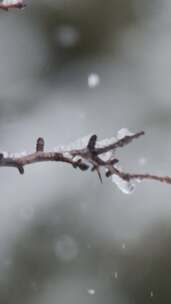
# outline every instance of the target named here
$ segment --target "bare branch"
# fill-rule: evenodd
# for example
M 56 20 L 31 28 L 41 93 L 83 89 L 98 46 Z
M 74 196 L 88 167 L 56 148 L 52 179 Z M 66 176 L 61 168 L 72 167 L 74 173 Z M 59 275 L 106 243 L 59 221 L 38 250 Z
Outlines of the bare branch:
M 113 175 L 117 176 L 124 181 L 129 182 L 132 180 L 153 180 L 166 183 L 171 185 L 171 177 L 167 176 L 159 176 L 151 174 L 142 174 L 126 173 L 118 168 L 117 164 L 119 160 L 113 156 L 111 156 L 105 161 L 102 156 L 110 151 L 116 151 L 118 148 L 123 147 L 142 135 L 144 135 L 144 131 L 142 131 L 132 135 L 127 135 L 111 144 L 106 145 L 100 148 L 96 147 L 97 143 L 97 136 L 95 135 L 91 136 L 87 144 L 83 148 L 77 149 L 64 150 L 55 152 L 49 151 L 49 152 L 44 150 L 45 145 L 43 137 L 38 138 L 36 144 L 36 151 L 32 153 L 28 154 L 18 154 L 0 153 L 0 167 L 12 167 L 17 168 L 20 174 L 24 174 L 24 166 L 35 163 L 51 161 L 52 162 L 62 162 L 67 163 L 73 166 L 73 168 L 78 168 L 82 171 L 86 171 L 90 168 L 92 172 L 97 172 L 99 178 L 102 183 L 102 178 L 100 170 L 102 167 L 106 173 L 106 177 L 109 177 Z

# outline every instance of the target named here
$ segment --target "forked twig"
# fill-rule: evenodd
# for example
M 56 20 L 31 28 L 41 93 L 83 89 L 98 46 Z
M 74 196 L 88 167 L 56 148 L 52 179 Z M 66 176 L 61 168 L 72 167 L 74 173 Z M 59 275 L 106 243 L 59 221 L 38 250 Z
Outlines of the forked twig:
M 13 167 L 18 169 L 20 174 L 24 174 L 24 167 L 27 165 L 40 162 L 52 161 L 57 162 L 62 162 L 70 164 L 75 168 L 78 168 L 82 171 L 87 171 L 90 167 L 91 171 L 96 171 L 101 181 L 102 179 L 100 169 L 104 168 L 106 172 L 106 178 L 112 175 L 116 175 L 123 180 L 128 182 L 132 180 L 153 180 L 167 183 L 171 185 L 171 177 L 167 176 L 160 176 L 149 174 L 142 174 L 126 173 L 119 169 L 117 165 L 119 160 L 112 155 L 106 160 L 104 160 L 103 156 L 110 151 L 115 152 L 117 148 L 123 147 L 131 142 L 135 139 L 140 137 L 145 133 L 142 131 L 135 134 L 127 135 L 118 140 L 111 144 L 105 145 L 103 147 L 99 148 L 97 144 L 97 136 L 95 135 L 91 136 L 86 146 L 82 148 L 78 149 L 69 149 L 57 152 L 49 151 L 49 152 L 44 150 L 45 146 L 44 139 L 42 138 L 38 138 L 36 144 L 36 151 L 32 153 L 28 154 L 14 154 L 0 153 L 0 167 Z

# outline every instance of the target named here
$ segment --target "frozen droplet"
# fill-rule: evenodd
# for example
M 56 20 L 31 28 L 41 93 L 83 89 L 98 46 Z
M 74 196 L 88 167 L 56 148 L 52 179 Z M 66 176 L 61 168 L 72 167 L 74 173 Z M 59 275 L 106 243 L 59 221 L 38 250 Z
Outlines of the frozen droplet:
M 79 30 L 74 27 L 69 25 L 66 25 L 58 27 L 55 33 L 55 39 L 60 46 L 64 48 L 67 48 L 75 46 L 79 39 L 80 35 Z
M 133 192 L 135 188 L 134 182 L 133 184 L 131 181 L 127 181 L 123 179 L 119 176 L 115 174 L 113 174 L 112 177 L 112 182 L 116 184 L 119 189 L 124 193 L 126 194 L 130 194 L 133 193 Z
M 87 290 L 88 294 L 93 295 L 95 295 L 95 290 L 93 289 L 89 289 Z
M 124 128 L 120 129 L 117 133 L 117 137 L 119 140 L 125 137 L 126 136 L 131 136 L 135 134 L 131 132 L 126 128 Z
M 98 86 L 100 82 L 100 78 L 98 74 L 94 73 L 93 73 L 89 75 L 88 78 L 88 84 L 89 88 L 94 88 Z
M 58 239 L 55 245 L 55 252 L 56 256 L 62 260 L 67 262 L 71 261 L 77 257 L 79 253 L 79 248 L 77 243 L 74 238 L 68 235 L 63 235 L 62 237 Z

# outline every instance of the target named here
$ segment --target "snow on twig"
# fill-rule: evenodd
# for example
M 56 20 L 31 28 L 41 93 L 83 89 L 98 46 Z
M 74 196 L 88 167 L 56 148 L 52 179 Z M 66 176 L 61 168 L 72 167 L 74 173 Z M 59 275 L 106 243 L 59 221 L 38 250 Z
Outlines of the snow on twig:
M 7 11 L 12 8 L 14 8 L 21 9 L 25 7 L 26 5 L 23 0 L 1 0 L 0 3 L 0 9 L 6 10 Z
M 112 176 L 112 181 L 125 193 L 131 193 L 134 189 L 133 180 L 139 182 L 143 180 L 153 180 L 166 183 L 171 184 L 171 176 L 159 176 L 151 174 L 128 173 L 123 171 L 118 165 L 119 160 L 115 157 L 115 153 L 118 148 L 121 148 L 130 143 L 144 134 L 143 131 L 136 133 L 131 133 L 126 129 L 121 129 L 118 133 L 117 139 L 113 137 L 110 139 L 106 139 L 101 141 L 97 141 L 97 135 L 93 135 L 83 138 L 67 147 L 58 147 L 51 151 L 45 151 L 45 143 L 43 138 L 39 138 L 37 139 L 35 152 L 31 153 L 14 153 L 0 152 L 0 167 L 13 167 L 18 169 L 20 174 L 24 174 L 24 167 L 30 164 L 49 161 L 54 162 L 62 162 L 67 163 L 73 166 L 73 168 L 77 168 L 84 172 L 90 168 L 92 172 L 96 172 L 101 182 L 102 182 L 101 168 L 105 169 L 105 176 L 108 177 Z

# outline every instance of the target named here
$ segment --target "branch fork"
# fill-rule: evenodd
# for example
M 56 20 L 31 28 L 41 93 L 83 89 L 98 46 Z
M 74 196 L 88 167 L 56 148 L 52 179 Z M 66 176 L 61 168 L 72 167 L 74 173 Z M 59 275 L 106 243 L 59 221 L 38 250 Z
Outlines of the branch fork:
M 90 168 L 92 172 L 96 172 L 101 182 L 102 182 L 101 168 L 105 169 L 105 176 L 108 177 L 112 176 L 116 176 L 125 182 L 129 182 L 132 180 L 153 180 L 171 184 L 171 176 L 159 176 L 151 174 L 142 174 L 128 173 L 121 170 L 118 166 L 119 161 L 114 154 L 118 148 L 121 148 L 130 143 L 134 140 L 145 134 L 144 131 L 142 131 L 134 134 L 129 133 L 112 143 L 103 145 L 102 147 L 98 147 L 97 135 L 92 135 L 89 139 L 87 145 L 78 149 L 68 149 L 60 151 L 55 152 L 51 151 L 45 151 L 45 142 L 43 138 L 39 137 L 36 142 L 35 152 L 28 154 L 18 154 L 0 153 L 0 167 L 12 167 L 17 168 L 20 174 L 24 175 L 24 167 L 27 165 L 40 162 L 52 161 L 55 162 L 62 162 L 67 163 L 73 166 L 73 168 L 77 168 L 82 171 L 86 171 Z M 110 157 L 106 160 L 102 157 L 109 152 L 113 152 Z

